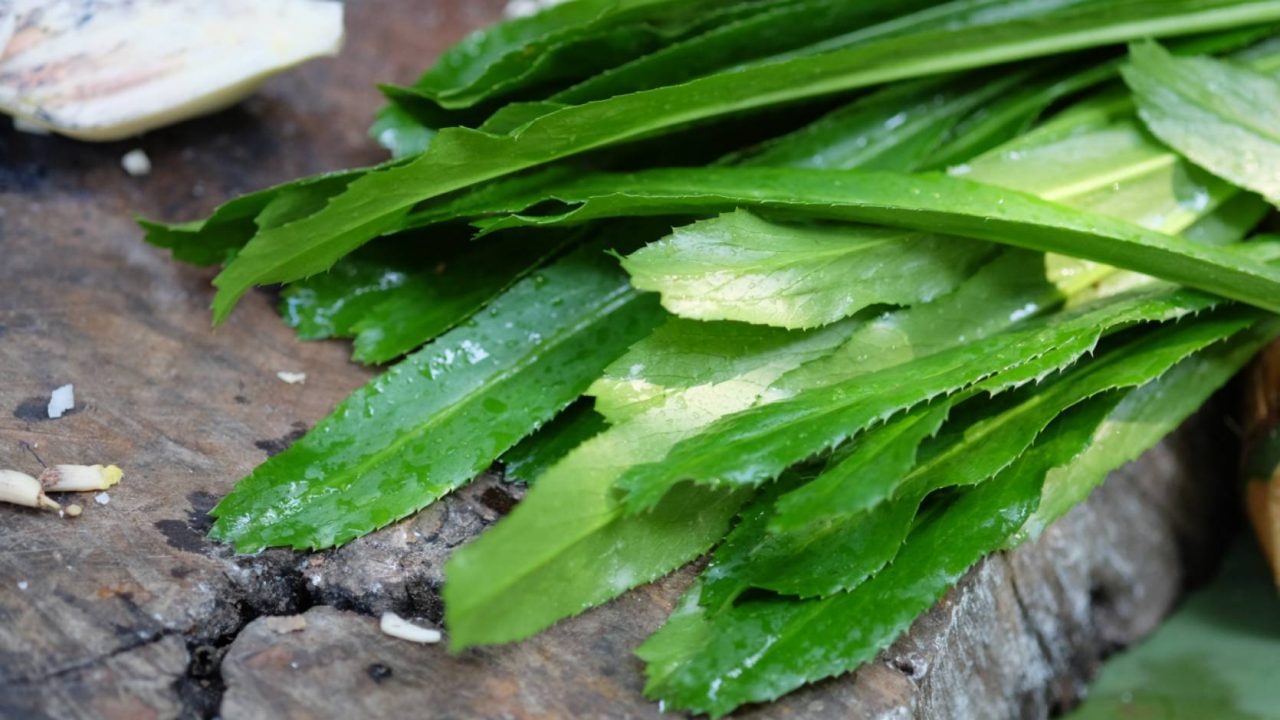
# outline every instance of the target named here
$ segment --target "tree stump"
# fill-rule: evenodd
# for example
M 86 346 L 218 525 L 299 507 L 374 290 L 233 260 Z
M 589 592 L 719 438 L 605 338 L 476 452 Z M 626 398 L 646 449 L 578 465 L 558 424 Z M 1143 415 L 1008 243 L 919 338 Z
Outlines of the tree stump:
M 170 220 L 200 216 L 226 197 L 300 175 L 375 162 L 382 157 L 364 133 L 377 99 L 374 81 L 410 81 L 429 59 L 469 29 L 496 18 L 502 2 L 367 0 L 350 6 L 348 47 L 339 61 L 321 61 L 271 81 L 260 95 L 237 108 L 128 142 L 92 146 L 0 129 L 0 467 L 36 472 L 43 463 L 118 463 L 127 474 L 104 506 L 80 496 L 86 512 L 75 520 L 8 507 L 0 509 L 0 718 L 304 717 L 652 717 L 659 709 L 641 697 L 642 668 L 630 652 L 663 618 L 692 575 L 685 570 L 518 645 L 448 655 L 442 647 L 412 645 L 380 635 L 370 614 L 390 610 L 439 622 L 443 560 L 508 510 L 517 490 L 488 476 L 425 512 L 333 551 L 310 554 L 275 550 L 241 558 L 206 540 L 207 510 L 249 469 L 296 437 L 372 373 L 349 362 L 345 343 L 299 343 L 276 317 L 271 293 L 253 293 L 223 328 L 209 329 L 210 272 L 184 267 L 142 243 L 131 212 Z M 1233 499 L 1234 448 L 1223 432 L 1224 413 L 1211 407 L 1111 481 L 1033 545 L 988 558 L 884 655 L 855 673 L 802 690 L 771 706 L 745 709 L 743 717 L 1043 717 L 1076 701 L 1101 657 L 1149 632 L 1176 602 L 1186 583 L 1213 564 L 1221 515 L 1205 511 Z M 44 412 L 51 389 L 74 383 L 78 407 L 57 421 Z M 120 157 L 136 146 L 148 152 L 153 174 L 131 179 L 120 168 Z M 268 616 L 305 617 L 305 627 L 291 632 Z M 281 383 L 278 371 L 306 371 L 304 385 Z

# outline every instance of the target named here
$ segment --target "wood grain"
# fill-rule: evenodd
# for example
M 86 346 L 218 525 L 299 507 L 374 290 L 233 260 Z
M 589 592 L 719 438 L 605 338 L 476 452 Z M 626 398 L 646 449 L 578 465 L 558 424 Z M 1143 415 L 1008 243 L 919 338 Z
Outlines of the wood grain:
M 523 644 L 447 656 L 441 648 L 411 646 L 382 636 L 366 614 L 388 609 L 439 622 L 442 559 L 501 515 L 518 492 L 487 477 L 430 510 L 334 551 L 312 554 L 273 551 L 243 558 L 205 540 L 208 508 L 245 472 L 317 420 L 371 373 L 350 363 L 343 343 L 298 343 L 274 315 L 271 293 L 252 293 L 223 328 L 209 328 L 210 272 L 182 267 L 142 243 L 131 213 L 173 220 L 195 217 L 236 193 L 306 174 L 378 161 L 382 154 L 364 137 L 376 81 L 409 81 L 442 47 L 498 13 L 499 1 L 358 0 L 348 3 L 349 42 L 338 61 L 320 61 L 273 80 L 259 95 L 237 108 L 127 142 L 94 146 L 0 130 L 0 466 L 38 472 L 41 462 L 118 463 L 127 475 L 105 506 L 79 496 L 86 513 L 78 519 L 0 507 L 0 718 L 305 717 L 650 717 L 658 710 L 640 696 L 641 668 L 629 650 L 659 624 L 690 575 L 684 571 Z M 1041 717 L 1074 701 L 1101 656 L 1148 631 L 1179 597 L 1185 578 L 1211 565 L 1214 515 L 1203 512 L 1233 454 L 1227 445 L 1212 445 L 1223 417 L 1211 413 L 1130 468 L 1033 546 L 986 561 L 876 664 L 743 715 L 763 717 Z M 66 382 L 76 385 L 77 409 L 58 421 L 44 417 L 49 392 Z M 127 177 L 118 159 L 134 146 L 146 149 L 155 169 L 149 177 Z M 306 630 L 277 634 L 260 617 L 305 612 Z M 275 378 L 279 370 L 307 372 L 305 385 L 288 385 Z

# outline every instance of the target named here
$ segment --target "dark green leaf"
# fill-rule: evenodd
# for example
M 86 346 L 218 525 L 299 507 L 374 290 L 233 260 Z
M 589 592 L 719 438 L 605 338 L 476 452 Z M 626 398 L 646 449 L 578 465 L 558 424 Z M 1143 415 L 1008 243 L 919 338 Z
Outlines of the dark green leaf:
M 576 447 L 604 430 L 608 425 L 602 416 L 592 408 L 590 402 L 580 401 L 575 403 L 503 455 L 500 460 L 504 463 L 504 480 L 531 483 Z
M 215 320 L 224 319 L 240 296 L 254 284 L 291 281 L 324 270 L 346 254 L 375 237 L 398 228 L 413 205 L 459 189 L 588 150 L 665 132 L 677 127 L 738 112 L 934 73 L 971 68 L 1149 36 L 1176 35 L 1280 19 L 1280 4 L 1250 0 L 1119 0 L 1056 16 L 1051 23 L 1038 16 L 952 32 L 940 30 L 893 37 L 844 50 L 789 60 L 568 108 L 542 116 L 514 135 L 494 135 L 458 128 L 442 131 L 423 154 L 403 165 L 364 173 L 319 211 L 303 219 L 257 234 L 215 280 L 219 293 L 215 300 Z
M 211 534 L 248 553 L 273 544 L 316 549 L 339 544 L 410 514 L 466 482 L 541 423 L 547 421 L 579 395 L 604 366 L 652 327 L 661 315 L 651 297 L 639 295 L 597 244 L 590 244 L 513 287 L 474 320 L 451 331 L 356 392 L 292 447 L 261 465 L 211 512 L 218 519 Z

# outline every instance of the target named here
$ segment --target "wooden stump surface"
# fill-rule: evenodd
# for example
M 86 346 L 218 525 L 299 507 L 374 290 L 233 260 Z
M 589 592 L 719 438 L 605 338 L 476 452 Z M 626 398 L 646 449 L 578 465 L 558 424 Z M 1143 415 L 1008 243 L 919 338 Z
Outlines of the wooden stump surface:
M 0 466 L 37 473 L 43 463 L 117 463 L 127 474 L 104 506 L 83 495 L 84 515 L 77 519 L 0 506 L 0 718 L 144 718 L 653 717 L 658 707 L 641 698 L 642 668 L 630 650 L 660 623 L 691 575 L 683 571 L 520 645 L 471 651 L 460 656 L 383 637 L 370 614 L 389 609 L 439 622 L 443 559 L 510 508 L 513 490 L 488 477 L 423 513 L 334 551 L 314 554 L 272 551 L 241 558 L 206 540 L 207 510 L 250 468 L 295 438 L 372 373 L 349 362 L 345 343 L 298 343 L 275 315 L 270 292 L 251 293 L 224 328 L 209 328 L 210 272 L 182 266 L 142 243 L 131 213 L 169 220 L 196 218 L 235 194 L 305 174 L 377 162 L 383 155 L 364 135 L 379 81 L 409 82 L 444 46 L 500 13 L 499 0 L 354 0 L 347 5 L 348 41 L 340 60 L 318 61 L 273 80 L 256 97 L 229 111 L 120 143 L 94 145 L 0 130 Z M 1172 440 L 1127 469 L 1035 544 L 987 560 L 876 663 L 741 715 L 763 717 L 1042 717 L 1075 701 L 1101 656 L 1149 631 L 1178 598 L 1186 578 L 1212 565 L 1215 514 L 1203 511 L 1231 493 L 1214 487 L 1231 469 L 1233 454 L 1219 437 L 1223 416 L 1209 410 Z M 57 421 L 45 415 L 50 391 L 68 382 L 75 385 L 77 409 Z M 155 169 L 145 178 L 125 175 L 119 157 L 136 146 L 148 152 Z M 300 613 L 306 627 L 287 633 L 267 617 Z M 305 385 L 284 384 L 277 371 L 306 371 Z

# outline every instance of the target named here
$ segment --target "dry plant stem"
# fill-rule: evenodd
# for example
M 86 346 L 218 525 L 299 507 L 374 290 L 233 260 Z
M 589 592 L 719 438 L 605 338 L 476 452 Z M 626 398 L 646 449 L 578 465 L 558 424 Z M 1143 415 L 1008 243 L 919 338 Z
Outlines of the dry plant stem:
M 99 491 L 108 489 L 119 483 L 123 476 L 122 470 L 114 465 L 103 466 L 99 465 L 57 465 L 46 469 L 41 473 L 39 480 L 45 492 L 70 492 Z
M 39 480 L 27 474 L 11 470 L 0 470 L 0 502 L 5 502 L 33 508 L 60 510 L 62 506 L 45 495 Z

